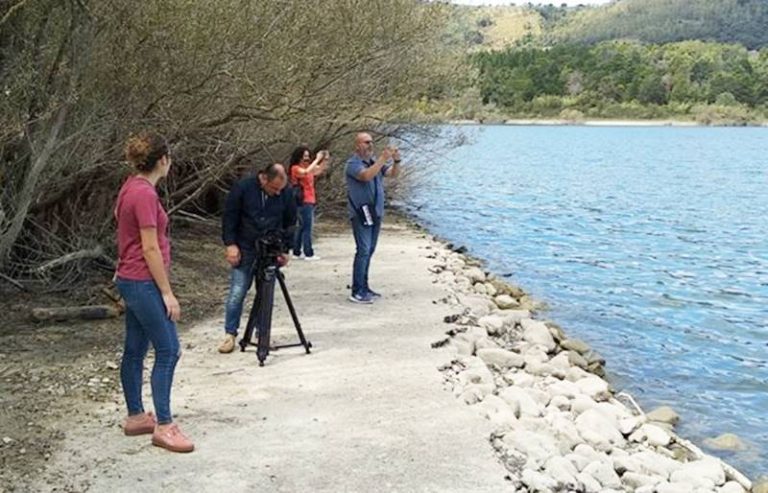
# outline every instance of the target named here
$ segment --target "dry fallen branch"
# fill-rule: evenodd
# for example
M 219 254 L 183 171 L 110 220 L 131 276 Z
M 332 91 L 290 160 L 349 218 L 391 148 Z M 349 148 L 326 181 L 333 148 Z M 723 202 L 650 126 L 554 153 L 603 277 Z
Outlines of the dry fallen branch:
M 9 283 L 20 290 L 24 291 L 28 290 L 20 283 L 14 279 L 1 273 L 0 274 L 0 279 L 2 279 Z
M 34 269 L 34 273 L 42 274 L 55 267 L 61 266 L 74 261 L 86 259 L 99 259 L 104 258 L 104 252 L 102 247 L 98 246 L 88 250 L 81 250 L 67 254 L 47 262 Z
M 31 314 L 33 319 L 37 321 L 51 321 L 49 320 L 62 321 L 76 319 L 90 320 L 99 319 L 114 318 L 119 316 L 120 312 L 117 307 L 108 305 L 91 305 L 93 306 L 61 307 L 34 308 Z

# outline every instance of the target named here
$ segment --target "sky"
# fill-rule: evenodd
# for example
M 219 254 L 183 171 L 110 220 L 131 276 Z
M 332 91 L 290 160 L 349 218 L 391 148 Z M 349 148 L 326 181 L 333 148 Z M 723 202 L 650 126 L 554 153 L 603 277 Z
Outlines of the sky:
M 469 5 L 508 5 L 512 3 L 519 5 L 527 4 L 527 0 L 453 0 L 454 3 Z M 542 3 L 547 4 L 551 3 L 558 6 L 564 3 L 573 6 L 581 4 L 588 5 L 598 5 L 607 3 L 612 0 L 547 0 L 543 1 L 537 0 L 530 0 L 534 3 Z

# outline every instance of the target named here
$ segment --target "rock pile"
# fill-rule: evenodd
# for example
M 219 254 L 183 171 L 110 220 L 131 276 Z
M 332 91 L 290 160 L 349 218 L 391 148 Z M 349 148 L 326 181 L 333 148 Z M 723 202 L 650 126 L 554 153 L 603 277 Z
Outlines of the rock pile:
M 666 406 L 645 414 L 626 394 L 616 394 L 604 377 L 604 360 L 582 341 L 570 339 L 554 324 L 536 319 L 531 314 L 538 306 L 521 290 L 500 281 L 482 270 L 479 263 L 463 254 L 436 246 L 430 256 L 437 261 L 431 269 L 437 282 L 445 285 L 448 293 L 441 301 L 452 307 L 455 314 L 445 319 L 451 326 L 447 338 L 434 346 L 447 345 L 453 347 L 452 360 L 441 367 L 448 383 L 457 397 L 490 421 L 495 429 L 490 442 L 508 471 L 516 492 L 602 492 L 625 491 L 644 493 L 744 492 L 752 488 L 749 480 L 719 459 L 703 454 L 697 447 L 673 433 L 680 416 Z

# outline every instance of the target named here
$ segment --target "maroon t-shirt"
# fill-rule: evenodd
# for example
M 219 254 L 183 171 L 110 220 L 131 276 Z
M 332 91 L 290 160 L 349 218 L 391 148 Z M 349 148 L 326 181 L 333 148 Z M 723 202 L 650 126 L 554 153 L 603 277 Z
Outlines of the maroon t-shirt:
M 166 271 L 171 268 L 170 245 L 167 234 L 168 224 L 168 217 L 160 202 L 156 189 L 150 182 L 140 176 L 132 176 L 121 187 L 117 200 L 115 211 L 117 222 L 118 263 L 117 272 L 118 277 L 130 280 L 153 280 L 152 276 L 143 255 L 140 231 L 143 228 L 156 228 L 158 241 Z

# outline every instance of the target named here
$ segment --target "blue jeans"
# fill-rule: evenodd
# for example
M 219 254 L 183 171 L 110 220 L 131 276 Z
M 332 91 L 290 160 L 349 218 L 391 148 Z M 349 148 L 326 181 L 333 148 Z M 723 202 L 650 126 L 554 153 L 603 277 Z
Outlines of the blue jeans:
M 226 301 L 225 310 L 225 330 L 227 334 L 237 335 L 242 314 L 244 301 L 253 282 L 253 272 L 255 257 L 255 253 L 241 250 L 241 261 L 239 265 L 231 269 L 230 276 L 229 293 Z
M 117 278 L 116 285 L 126 305 L 125 320 L 125 344 L 120 373 L 123 390 L 129 415 L 134 415 L 144 412 L 142 397 L 143 364 L 150 341 L 155 351 L 155 360 L 151 375 L 152 396 L 158 423 L 163 424 L 171 423 L 170 397 L 174 371 L 180 355 L 180 346 L 175 323 L 168 318 L 167 311 L 160 292 L 154 281 L 134 281 Z
M 294 255 L 298 256 L 301 255 L 302 249 L 307 257 L 312 257 L 314 253 L 312 245 L 312 231 L 314 219 L 314 214 L 315 204 L 307 204 L 298 207 L 298 218 L 299 220 L 295 235 L 294 244 Z
M 364 295 L 370 290 L 368 282 L 368 276 L 371 259 L 376 247 L 381 226 L 381 219 L 376 219 L 373 225 L 369 226 L 363 225 L 359 218 L 356 217 L 351 220 L 356 249 L 353 266 L 352 295 Z

